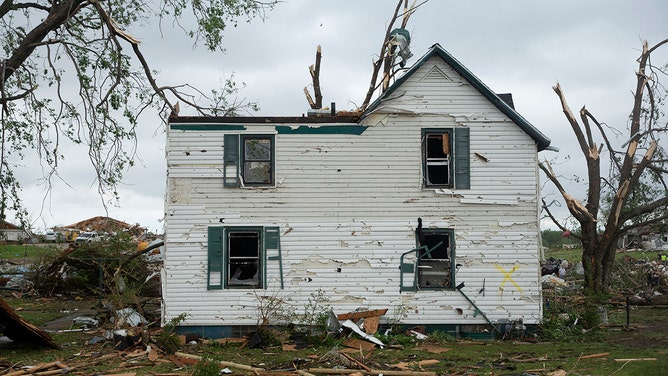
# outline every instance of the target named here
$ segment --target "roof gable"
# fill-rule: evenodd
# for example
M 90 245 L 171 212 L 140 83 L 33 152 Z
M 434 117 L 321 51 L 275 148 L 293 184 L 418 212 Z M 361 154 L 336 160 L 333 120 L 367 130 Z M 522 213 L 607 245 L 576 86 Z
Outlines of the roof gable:
M 433 57 L 437 57 L 441 59 L 450 66 L 462 77 L 487 99 L 497 108 L 514 122 L 536 142 L 539 151 L 546 149 L 550 144 L 551 140 L 543 134 L 503 100 L 500 96 L 495 93 L 463 65 L 438 44 L 434 44 L 426 54 L 422 57 L 402 76 L 398 79 L 378 98 L 370 105 L 363 116 L 370 113 L 384 100 L 390 97 L 394 91 L 398 88 L 420 68 L 426 62 Z M 429 71 L 426 76 L 442 75 L 444 79 L 451 80 L 444 72 L 437 68 Z

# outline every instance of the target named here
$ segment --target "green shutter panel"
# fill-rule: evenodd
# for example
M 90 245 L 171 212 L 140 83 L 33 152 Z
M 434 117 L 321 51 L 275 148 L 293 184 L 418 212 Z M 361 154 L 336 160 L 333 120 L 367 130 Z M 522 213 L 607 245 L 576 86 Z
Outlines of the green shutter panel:
M 454 169 L 455 177 L 454 181 L 456 189 L 470 189 L 470 128 L 456 128 L 454 131 L 454 162 L 455 166 Z
M 224 227 L 208 227 L 208 259 L 207 282 L 207 290 L 215 290 L 222 289 L 223 283 L 223 251 Z
M 264 239 L 265 251 L 267 256 L 267 260 L 272 261 L 277 261 L 279 264 L 280 281 L 281 289 L 285 288 L 284 287 L 282 260 L 280 244 L 280 231 L 279 227 L 264 227 Z
M 224 187 L 229 188 L 239 187 L 240 183 L 239 174 L 239 135 L 235 134 L 224 134 L 224 153 L 223 160 L 224 158 L 223 171 Z

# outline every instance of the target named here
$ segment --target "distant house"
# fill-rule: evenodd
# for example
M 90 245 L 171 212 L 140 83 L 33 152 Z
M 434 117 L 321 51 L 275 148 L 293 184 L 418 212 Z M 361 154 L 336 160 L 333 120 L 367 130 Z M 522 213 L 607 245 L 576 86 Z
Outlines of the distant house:
M 11 223 L 4 221 L 0 221 L 0 241 L 15 242 L 19 242 L 27 240 L 31 237 L 29 232 L 22 228 Z
M 95 231 L 99 233 L 107 233 L 111 234 L 123 231 L 126 231 L 136 236 L 144 234 L 146 230 L 138 224 L 132 225 L 122 221 L 113 218 L 102 216 L 96 216 L 70 225 L 57 227 L 58 230 L 63 232 L 74 231 Z
M 282 300 L 283 309 L 294 312 L 293 321 L 300 321 L 304 308 L 318 295 L 338 314 L 358 309 L 389 309 L 381 321 L 443 328 L 454 333 L 510 320 L 522 320 L 526 324 L 537 324 L 543 317 L 539 261 L 540 236 L 538 152 L 549 146 L 550 141 L 512 108 L 508 95 L 504 101 L 440 46 L 435 45 L 362 114 L 343 116 L 257 117 L 170 117 L 167 136 L 166 249 L 163 279 L 163 309 L 165 322 L 183 313 L 188 315 L 179 330 L 213 337 L 234 335 L 243 327 L 256 325 L 262 318 L 258 312 L 267 297 Z

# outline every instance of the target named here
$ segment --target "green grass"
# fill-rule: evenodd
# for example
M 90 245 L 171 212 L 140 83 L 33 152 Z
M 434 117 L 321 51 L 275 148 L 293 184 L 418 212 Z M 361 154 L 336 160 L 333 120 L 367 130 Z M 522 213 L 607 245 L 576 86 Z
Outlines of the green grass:
M 551 258 L 566 260 L 572 265 L 575 263 L 580 262 L 582 258 L 582 248 L 576 248 L 574 249 L 550 249 L 545 251 L 544 255 L 546 259 Z M 616 257 L 618 259 L 624 256 L 628 256 L 638 260 L 658 260 L 659 251 L 627 251 L 618 251 Z
M 650 375 L 659 374 L 668 368 L 668 340 L 661 330 L 623 330 L 620 326 L 606 329 L 594 329 L 586 333 L 574 331 L 572 336 L 559 341 L 461 341 L 446 335 L 435 335 L 427 341 L 419 341 L 412 338 L 402 340 L 403 348 L 385 348 L 363 353 L 362 359 L 359 350 L 349 354 L 373 369 L 389 370 L 399 363 L 407 363 L 411 370 L 432 371 L 438 374 L 469 373 L 480 375 L 500 375 L 529 373 L 546 374 L 563 368 L 568 374 L 605 375 Z M 180 350 L 212 360 L 220 360 L 259 367 L 269 370 L 290 369 L 296 364 L 302 371 L 311 368 L 360 368 L 342 357 L 338 352 L 344 349 L 341 338 L 294 351 L 285 351 L 279 346 L 251 349 L 234 343 L 223 345 L 215 343 L 183 346 Z M 122 358 L 121 353 L 113 349 L 110 342 L 92 345 L 87 344 L 91 337 L 100 335 L 101 331 L 86 333 L 52 333 L 54 340 L 62 346 L 61 350 L 27 348 L 3 350 L 0 360 L 15 364 L 29 365 L 58 360 L 68 365 L 80 367 L 75 370 L 87 374 L 99 373 L 115 369 Z M 42 301 L 14 299 L 8 299 L 10 305 L 22 307 L 21 315 L 25 317 L 40 309 L 58 311 L 88 306 L 96 302 L 67 301 L 48 299 Z M 631 313 L 631 325 L 647 325 L 665 322 L 668 317 L 668 310 L 649 307 L 634 307 Z M 140 375 L 175 372 L 179 367 L 169 361 L 150 362 L 141 357 L 138 362 L 145 366 L 132 371 Z M 609 314 L 611 323 L 625 322 L 625 309 L 611 308 Z M 189 366 L 177 372 L 198 372 L 207 375 L 201 364 Z M 88 361 L 108 354 L 115 354 L 104 363 L 88 365 Z M 427 352 L 425 344 L 449 349 L 441 353 Z M 421 360 L 439 360 L 436 364 L 420 366 L 416 364 Z M 619 362 L 614 359 L 636 359 L 654 358 L 658 360 Z M 608 353 L 607 355 L 590 358 L 581 358 L 585 355 Z M 247 372 L 233 369 L 235 374 L 251 374 Z M 33 317 L 38 322 L 45 320 L 38 315 Z
M 48 246 L 24 245 L 16 245 L 0 244 L 0 259 L 36 259 L 41 257 L 58 253 L 59 249 L 54 246 Z

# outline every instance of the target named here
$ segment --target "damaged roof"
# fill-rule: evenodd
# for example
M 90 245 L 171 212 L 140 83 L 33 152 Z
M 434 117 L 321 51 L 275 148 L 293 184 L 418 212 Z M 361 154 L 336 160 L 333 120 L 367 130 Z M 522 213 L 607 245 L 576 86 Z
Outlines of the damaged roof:
M 111 218 L 109 217 L 97 216 L 76 223 L 65 226 L 62 228 L 76 229 L 84 231 L 90 231 L 107 232 L 111 233 L 129 229 L 139 226 L 137 225 L 131 225 L 122 221 Z
M 437 43 L 432 46 L 429 51 L 416 62 L 403 76 L 398 79 L 378 98 L 369 106 L 362 118 L 370 113 L 387 98 L 422 66 L 426 62 L 433 57 L 437 57 L 443 60 L 449 65 L 461 76 L 484 96 L 496 107 L 520 127 L 525 132 L 536 141 L 539 152 L 549 147 L 551 140 L 542 133 L 517 112 L 514 108 L 501 98 L 501 96 L 495 93 L 461 63 L 445 50 Z

